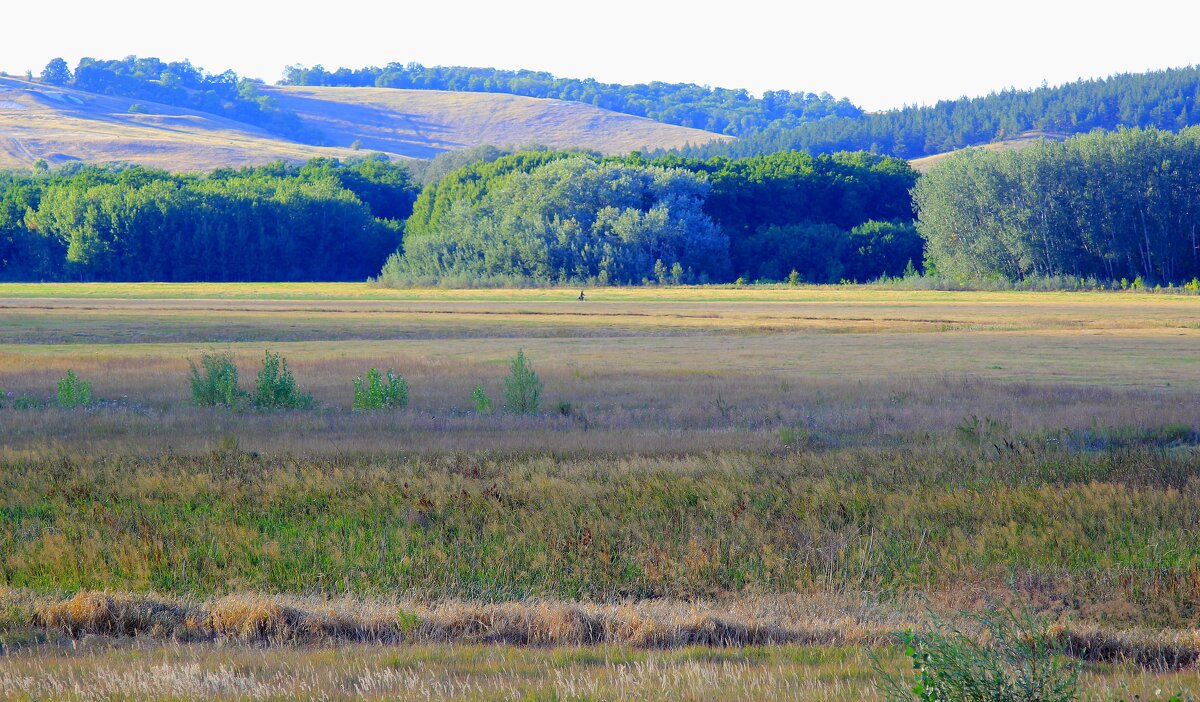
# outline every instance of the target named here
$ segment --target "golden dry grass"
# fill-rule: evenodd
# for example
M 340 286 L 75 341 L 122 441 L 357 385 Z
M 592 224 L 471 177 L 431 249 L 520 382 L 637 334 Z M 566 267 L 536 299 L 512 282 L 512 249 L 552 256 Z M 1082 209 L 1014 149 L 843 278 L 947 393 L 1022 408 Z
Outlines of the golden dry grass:
M 27 168 L 40 158 L 55 166 L 72 161 L 96 163 L 122 162 L 181 171 L 264 164 L 276 160 L 301 161 L 316 157 L 351 157 L 370 152 L 384 152 L 395 158 L 430 158 L 441 152 L 484 144 L 509 145 L 542 144 L 557 147 L 578 147 L 619 154 L 642 148 L 665 148 L 730 138 L 613 112 L 583 104 L 496 94 L 354 88 L 263 88 L 286 109 L 296 109 L 306 123 L 320 130 L 333 146 L 321 147 L 293 142 L 248 124 L 213 115 L 146 101 L 101 95 L 0 76 L 0 168 Z M 357 140 L 366 151 L 349 148 Z M 141 105 L 142 112 L 130 112 L 133 104 Z
M 941 610 L 980 610 L 1005 593 L 1058 616 L 1074 652 L 1088 651 L 1087 700 L 1196 686 L 1196 559 L 1188 533 L 1196 507 L 1195 447 L 1200 418 L 1200 297 L 1141 293 L 956 293 L 839 287 L 601 289 L 579 304 L 573 290 L 389 290 L 354 284 L 51 285 L 0 285 L 0 387 L 48 400 L 67 368 L 91 380 L 102 405 L 82 411 L 0 408 L 0 505 L 3 581 L 25 588 L 0 594 L 0 698 L 275 698 L 320 692 L 327 697 L 670 699 L 876 699 L 868 657 L 898 628 L 922 624 L 920 596 Z M 187 362 L 210 350 L 231 351 L 247 384 L 266 348 L 286 354 L 299 384 L 322 404 L 310 412 L 240 413 L 188 406 Z M 546 412 L 532 417 L 475 414 L 469 396 L 476 382 L 498 399 L 506 361 L 523 347 L 546 384 Z M 370 367 L 394 368 L 409 378 L 413 404 L 402 412 L 350 413 L 350 380 Z
M 491 291 L 381 290 L 362 285 L 6 285 L 0 286 L 0 388 L 49 399 L 57 379 L 70 369 L 92 380 L 98 397 L 117 403 L 102 413 L 5 412 L 8 448 L 39 446 L 58 438 L 76 447 L 203 450 L 224 434 L 235 434 L 254 450 L 383 450 L 399 429 L 413 451 L 464 447 L 648 450 L 766 448 L 777 444 L 777 429 L 797 426 L 838 442 L 953 429 L 972 414 L 1003 422 L 1019 431 L 1100 426 L 1200 425 L 1200 355 L 1193 352 L 1200 332 L 1200 297 L 1117 293 L 953 293 L 836 288 L 767 289 L 691 288 L 597 290 L 582 304 L 567 290 Z M 188 408 L 187 362 L 212 349 L 233 352 L 248 383 L 266 348 L 286 354 L 300 384 L 327 408 L 303 415 L 239 416 Z M 569 401 L 571 415 L 520 422 L 471 416 L 470 392 L 477 382 L 498 397 L 506 360 L 523 347 L 546 382 L 547 406 Z M 370 367 L 394 368 L 411 380 L 412 407 L 402 415 L 349 416 L 350 380 Z
M 898 632 L 929 628 L 929 616 L 917 600 L 878 602 L 865 595 L 750 595 L 706 601 L 648 600 L 601 604 L 542 600 L 494 603 L 447 600 L 428 601 L 303 597 L 242 593 L 207 601 L 84 590 L 64 599 L 0 590 L 0 605 L 52 637 L 84 638 L 97 635 L 183 641 L 223 640 L 295 645 L 354 643 L 399 643 L 493 644 L 550 647 L 604 646 L 647 649 L 720 648 L 772 645 L 837 646 L 875 646 L 898 643 Z M 1091 662 L 1130 663 L 1152 670 L 1191 669 L 1200 659 L 1200 630 L 1123 629 L 1074 624 L 1062 619 L 1049 625 L 1055 637 L 1063 641 L 1071 655 Z M 12 623 L 0 627 L 0 637 L 11 637 L 25 629 Z
M 583 103 L 491 93 L 340 87 L 292 87 L 264 87 L 264 92 L 277 100 L 281 108 L 297 112 L 306 123 L 318 129 L 335 144 L 346 147 L 358 139 L 365 150 L 429 158 L 443 151 L 487 144 L 520 146 L 534 143 L 557 148 L 583 148 L 614 154 L 731 140 L 732 137 L 606 110 Z
M 0 632 L 0 699 L 278 699 L 282 698 L 488 700 L 510 699 L 851 700 L 882 701 L 875 687 L 875 665 L 902 675 L 908 664 L 888 642 L 896 626 L 921 626 L 920 618 L 898 616 L 892 608 L 867 609 L 846 602 L 792 597 L 728 603 L 647 602 L 605 606 L 534 602 L 492 605 L 245 596 L 239 601 L 198 602 L 87 592 L 63 603 L 0 592 L 0 603 L 44 619 L 50 609 L 77 612 L 84 620 L 67 631 L 51 625 L 42 636 L 12 629 Z M 1091 646 L 1081 679 L 1085 700 L 1158 699 L 1200 687 L 1200 678 L 1186 660 L 1161 658 L 1154 665 L 1137 659 L 1144 651 L 1196 653 L 1197 638 L 1136 633 L 1099 636 L 1085 630 L 1068 635 Z M 103 637 L 136 617 L 140 607 L 143 626 L 173 611 L 177 629 L 142 628 L 136 636 Z M 238 628 L 219 631 L 213 620 L 232 610 L 238 611 Z M 763 631 L 777 619 L 790 629 L 770 630 L 770 636 L 744 636 L 747 631 Z M 833 607 L 856 612 L 855 617 L 827 615 Z M 110 613 L 123 607 L 130 611 L 118 622 Z M 71 646 L 61 646 L 55 637 L 74 636 Z
M 301 161 L 316 157 L 349 157 L 357 154 L 350 149 L 309 146 L 281 139 L 255 127 L 221 117 L 150 102 L 93 94 L 0 76 L 0 158 L 0 168 L 27 168 L 40 158 L 54 166 L 73 161 L 96 163 L 123 162 L 180 171 L 203 170 L 261 164 L 276 160 Z M 131 113 L 128 108 L 135 103 L 142 105 L 148 113 Z

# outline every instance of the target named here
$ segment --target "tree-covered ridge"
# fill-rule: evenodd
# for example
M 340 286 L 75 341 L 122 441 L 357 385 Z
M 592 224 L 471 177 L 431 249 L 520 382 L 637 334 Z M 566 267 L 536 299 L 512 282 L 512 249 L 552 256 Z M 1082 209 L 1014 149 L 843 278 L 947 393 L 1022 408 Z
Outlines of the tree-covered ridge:
M 377 271 L 381 261 L 400 243 L 401 225 L 415 194 L 402 167 L 379 159 L 349 163 L 320 160 L 301 166 L 278 164 L 261 168 L 227 169 L 206 175 L 174 174 L 137 167 L 124 168 L 83 166 L 47 173 L 0 173 L 0 280 L 236 281 L 303 280 L 360 280 Z
M 818 153 L 863 150 L 906 158 L 914 158 L 987 143 L 1032 131 L 1067 134 L 1122 127 L 1153 127 L 1165 130 L 1176 130 L 1200 123 L 1200 66 L 1133 74 L 1119 74 L 1104 79 L 1082 80 L 1055 87 L 1044 86 L 1033 90 L 1006 90 L 983 97 L 941 101 L 932 106 L 910 107 L 881 113 L 809 122 L 792 127 L 775 126 L 733 142 L 689 147 L 680 150 L 686 155 L 704 157 L 715 155 L 746 156 L 792 149 Z
M 919 230 L 927 241 L 927 261 L 941 276 L 964 281 L 1073 275 L 1106 281 L 1141 278 L 1146 284 L 1186 283 L 1200 274 L 1200 128 L 1188 128 L 1176 134 L 1155 129 L 1086 134 L 1061 143 L 1041 142 L 1025 150 L 1002 152 L 971 150 L 951 157 L 920 179 L 913 193 L 919 209 Z
M 255 125 L 290 138 L 311 143 L 320 143 L 320 135 L 304 125 L 295 113 L 279 108 L 273 99 L 259 91 L 259 83 L 240 77 L 230 70 L 214 74 L 192 65 L 190 61 L 164 62 L 156 58 L 129 56 L 115 61 L 83 57 L 72 74 L 63 59 L 53 59 L 40 76 L 44 82 L 94 93 L 156 102 L 214 114 Z
M 284 85 L 372 87 L 500 93 L 583 102 L 617 112 L 650 118 L 660 122 L 737 136 L 754 133 L 770 127 L 786 127 L 832 117 L 856 118 L 863 112 L 845 99 L 837 99 L 827 93 L 819 94 L 769 90 L 759 99 L 743 89 L 713 88 L 694 84 L 656 82 L 631 85 L 604 83 L 591 79 L 558 78 L 547 72 L 471 67 L 427 67 L 417 63 L 390 63 L 385 67 L 327 70 L 322 67 L 289 66 L 285 71 Z
M 898 273 L 922 260 L 921 242 L 911 224 L 912 210 L 908 192 L 917 176 L 904 161 L 861 153 L 814 156 L 793 152 L 741 160 L 716 158 L 704 161 L 673 156 L 650 161 L 639 155 L 605 159 L 589 153 L 545 152 L 493 153 L 426 185 L 406 226 L 404 249 L 390 259 L 381 276 L 385 283 L 509 280 L 638 284 L 644 281 L 675 282 L 800 279 L 811 282 L 864 281 Z

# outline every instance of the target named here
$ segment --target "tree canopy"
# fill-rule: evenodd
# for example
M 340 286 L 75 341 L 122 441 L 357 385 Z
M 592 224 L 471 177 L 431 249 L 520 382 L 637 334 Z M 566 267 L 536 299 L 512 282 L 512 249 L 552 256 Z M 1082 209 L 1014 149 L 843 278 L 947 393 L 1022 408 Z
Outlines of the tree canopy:
M 254 280 L 360 280 L 377 271 L 381 261 L 400 243 L 402 220 L 415 194 L 401 166 L 372 158 L 349 163 L 318 159 L 302 166 L 283 164 L 237 170 L 226 169 L 206 175 L 174 174 L 141 168 L 79 166 L 48 173 L 0 173 L 0 279 L 207 281 Z
M 927 242 L 927 260 L 941 275 L 966 281 L 993 278 L 1016 280 L 1028 277 L 1070 275 L 1108 280 L 1141 277 L 1147 282 L 1180 283 L 1200 275 L 1200 128 L 1190 128 L 1176 134 L 1155 129 L 1132 129 L 1083 135 L 1060 143 L 1042 142 L 1020 151 L 994 152 L 971 150 L 949 158 L 920 179 L 913 193 L 919 210 L 918 229 Z
M 728 239 L 701 209 L 708 187 L 704 179 L 684 170 L 600 162 L 582 155 L 566 155 L 525 170 L 514 170 L 475 200 L 458 199 L 426 229 L 406 234 L 403 254 L 394 256 L 383 269 L 383 279 L 443 279 L 455 276 L 477 280 L 523 278 L 541 281 L 596 280 L 615 283 L 639 283 L 674 270 L 678 282 L 725 278 L 728 271 Z
M 1104 79 L 1082 80 L 1059 86 L 1046 86 L 1031 90 L 1005 90 L 982 97 L 940 101 L 933 106 L 914 106 L 880 113 L 840 116 L 791 126 L 775 125 L 736 141 L 685 147 L 679 151 L 688 156 L 747 156 L 793 149 L 815 153 L 862 150 L 908 158 L 914 158 L 996 141 L 1032 131 L 1065 135 L 1123 127 L 1152 127 L 1171 131 L 1200 123 L 1200 66 L 1133 74 L 1119 74 Z
M 909 193 L 917 174 L 903 161 L 861 153 L 816 156 L 792 152 L 740 160 L 717 158 L 704 161 L 673 156 L 650 161 L 638 154 L 614 159 L 578 152 L 528 151 L 507 154 L 499 152 L 450 172 L 425 186 L 407 223 L 403 250 L 390 259 L 381 276 L 383 282 L 512 280 L 606 282 L 768 280 L 787 280 L 793 270 L 808 282 L 864 281 L 902 272 L 910 262 L 921 265 L 921 242 L 911 224 L 912 208 Z

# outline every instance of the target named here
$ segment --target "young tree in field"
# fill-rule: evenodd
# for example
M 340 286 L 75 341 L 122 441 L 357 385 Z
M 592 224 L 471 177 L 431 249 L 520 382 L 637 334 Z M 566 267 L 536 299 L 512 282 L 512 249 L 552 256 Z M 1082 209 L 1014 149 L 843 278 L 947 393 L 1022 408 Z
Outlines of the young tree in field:
M 505 380 L 505 410 L 512 414 L 534 414 L 540 409 L 540 396 L 543 384 L 528 362 L 522 348 L 512 360 L 510 366 L 510 374 Z

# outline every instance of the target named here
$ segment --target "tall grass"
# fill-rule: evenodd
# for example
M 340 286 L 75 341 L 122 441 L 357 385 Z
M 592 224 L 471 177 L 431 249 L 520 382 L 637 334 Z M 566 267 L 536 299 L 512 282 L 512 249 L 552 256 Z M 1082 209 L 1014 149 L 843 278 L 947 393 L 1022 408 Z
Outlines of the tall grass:
M 1192 535 L 1200 501 L 1193 484 L 1200 457 L 1145 448 L 1095 453 L 1059 451 L 1001 456 L 908 447 L 893 449 L 717 455 L 651 459 L 634 457 L 550 459 L 534 454 L 453 454 L 427 458 L 342 455 L 319 460 L 221 450 L 205 456 L 79 458 L 11 457 L 0 462 L 0 584 L 43 591 L 110 588 L 202 595 L 250 589 L 272 592 L 346 591 L 365 594 L 404 592 L 498 601 L 534 595 L 565 598 L 698 597 L 730 592 L 957 592 L 990 583 L 1001 589 L 1014 578 L 1042 598 L 1068 597 L 1085 617 L 1175 625 L 1195 623 L 1200 549 Z

